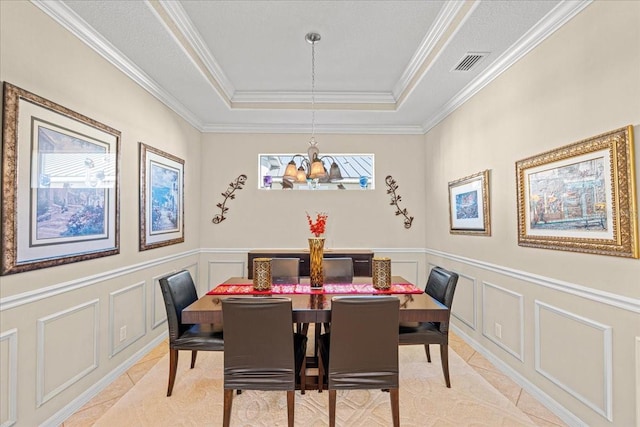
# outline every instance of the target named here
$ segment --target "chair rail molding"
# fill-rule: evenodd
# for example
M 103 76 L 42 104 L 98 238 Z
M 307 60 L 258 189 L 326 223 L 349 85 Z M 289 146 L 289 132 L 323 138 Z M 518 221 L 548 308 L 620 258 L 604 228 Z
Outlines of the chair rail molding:
M 88 286 L 92 286 L 105 281 L 118 278 L 131 273 L 147 269 L 164 264 L 164 263 L 199 254 L 200 249 L 194 249 L 186 252 L 174 254 L 144 262 L 131 265 L 116 269 L 106 271 L 98 274 L 77 279 L 45 287 L 31 291 L 5 297 L 0 299 L 0 312 L 6 310 L 14 308 L 67 292 L 74 291 Z
M 491 263 L 428 248 L 423 251 L 427 254 L 441 257 L 458 262 L 487 270 L 545 287 L 609 305 L 635 313 L 640 313 L 640 299 L 628 297 L 608 292 L 593 289 L 580 285 L 535 274 Z

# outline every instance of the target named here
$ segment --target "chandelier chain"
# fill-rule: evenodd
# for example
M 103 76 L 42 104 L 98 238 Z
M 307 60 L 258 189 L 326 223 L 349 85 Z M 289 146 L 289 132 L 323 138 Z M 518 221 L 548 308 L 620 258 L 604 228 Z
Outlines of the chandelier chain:
M 312 66 L 312 75 L 311 96 L 312 121 L 312 138 L 314 137 L 315 131 L 315 40 L 310 44 L 312 44 L 312 56 L 311 60 Z

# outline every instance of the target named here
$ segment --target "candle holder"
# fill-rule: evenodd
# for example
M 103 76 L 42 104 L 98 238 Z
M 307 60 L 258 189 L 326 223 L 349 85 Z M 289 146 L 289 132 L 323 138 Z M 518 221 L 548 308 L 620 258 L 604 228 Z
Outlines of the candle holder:
M 390 258 L 374 257 L 372 265 L 373 275 L 373 288 L 378 289 L 385 290 L 391 288 L 391 262 Z
M 259 291 L 270 290 L 272 285 L 271 266 L 271 258 L 255 258 L 253 261 L 253 285 L 254 289 Z

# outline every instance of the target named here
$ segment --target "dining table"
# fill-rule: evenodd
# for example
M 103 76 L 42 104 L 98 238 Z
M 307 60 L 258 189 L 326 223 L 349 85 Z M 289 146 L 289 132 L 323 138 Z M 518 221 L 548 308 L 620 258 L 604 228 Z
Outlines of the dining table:
M 400 300 L 399 321 L 404 322 L 447 321 L 449 317 L 449 309 L 445 306 L 400 276 L 392 276 L 391 280 L 392 284 L 390 290 L 379 290 L 372 287 L 372 277 L 354 277 L 351 287 L 342 288 L 337 285 L 326 284 L 321 288 L 310 288 L 308 278 L 301 278 L 300 284 L 282 285 L 273 285 L 271 290 L 263 291 L 253 291 L 253 280 L 242 277 L 231 277 L 208 292 L 182 311 L 182 323 L 191 324 L 214 324 L 223 322 L 222 309 L 222 300 L 230 297 L 262 295 L 284 296 L 292 300 L 293 323 L 314 323 L 318 324 L 331 322 L 331 300 L 333 296 L 355 295 L 374 295 L 379 294 L 397 296 Z

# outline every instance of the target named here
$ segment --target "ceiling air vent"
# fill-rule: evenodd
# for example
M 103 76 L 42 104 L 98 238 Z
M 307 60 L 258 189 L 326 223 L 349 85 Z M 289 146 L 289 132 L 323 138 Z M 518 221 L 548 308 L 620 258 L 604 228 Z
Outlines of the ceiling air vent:
M 483 59 L 489 53 L 479 53 L 467 53 L 458 63 L 454 68 L 453 71 L 469 71 Z

